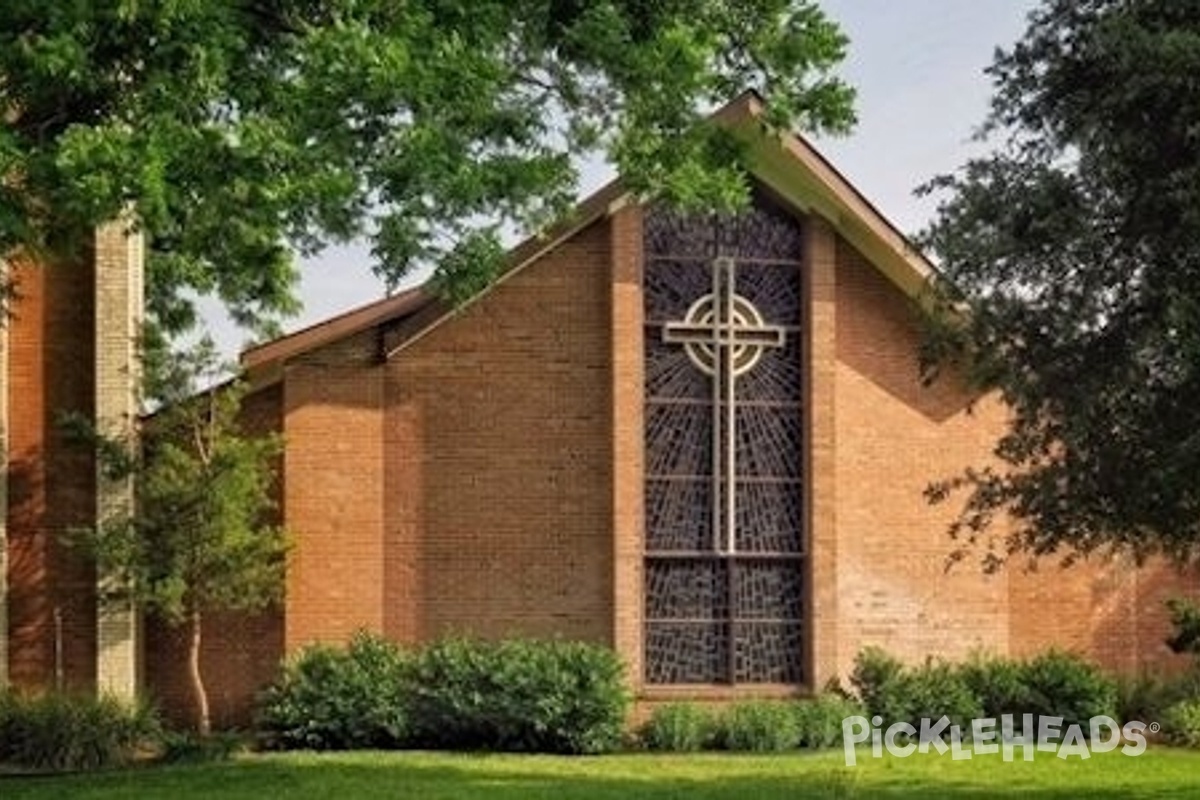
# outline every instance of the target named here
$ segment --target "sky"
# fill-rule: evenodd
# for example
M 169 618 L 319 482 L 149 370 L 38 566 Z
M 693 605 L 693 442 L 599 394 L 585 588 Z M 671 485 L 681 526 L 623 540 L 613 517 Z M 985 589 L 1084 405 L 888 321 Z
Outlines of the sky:
M 981 147 L 970 138 L 986 114 L 992 87 L 983 70 L 991 61 L 996 48 L 1010 46 L 1024 32 L 1027 13 L 1038 4 L 1032 0 L 823 0 L 822 7 L 849 37 L 848 57 L 838 73 L 856 88 L 858 124 L 849 136 L 836 138 L 813 137 L 816 147 L 888 218 L 907 234 L 919 230 L 933 213 L 933 199 L 913 197 L 913 189 L 934 176 L 954 170 Z M 305 310 L 284 327 L 294 330 L 384 296 L 383 283 L 370 272 L 370 252 L 365 245 L 333 248 L 301 264 L 300 296 Z M 246 339 L 212 302 L 201 306 L 211 333 L 222 351 L 232 358 Z M 587 164 L 581 176 L 581 198 L 614 176 L 607 164 Z

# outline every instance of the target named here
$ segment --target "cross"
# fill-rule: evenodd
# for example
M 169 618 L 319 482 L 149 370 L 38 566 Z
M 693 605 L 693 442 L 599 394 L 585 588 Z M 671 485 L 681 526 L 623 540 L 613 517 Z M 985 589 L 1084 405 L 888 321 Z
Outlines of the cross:
M 767 348 L 781 348 L 784 344 L 784 329 L 779 326 L 766 324 L 760 312 L 750 301 L 735 292 L 736 265 L 731 257 L 718 257 L 713 261 L 711 292 L 694 301 L 681 321 L 667 323 L 663 330 L 663 342 L 682 344 L 694 365 L 713 378 L 712 512 L 714 547 L 718 552 L 734 553 L 736 547 L 736 444 L 735 388 L 737 377 L 755 367 Z

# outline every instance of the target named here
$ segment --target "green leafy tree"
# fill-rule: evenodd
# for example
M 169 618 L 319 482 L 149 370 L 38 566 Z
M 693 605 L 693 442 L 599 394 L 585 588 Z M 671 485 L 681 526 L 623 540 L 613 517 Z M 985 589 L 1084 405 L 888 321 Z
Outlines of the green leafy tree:
M 1200 3 L 1171 0 L 1048 0 L 1030 16 L 1028 31 L 1013 48 L 999 52 L 989 71 L 996 85 L 991 112 L 981 134 L 996 145 L 990 154 L 970 161 L 957 174 L 935 180 L 929 188 L 946 192 L 924 242 L 937 254 L 945 277 L 938 289 L 942 312 L 926 353 L 930 366 L 958 359 L 983 388 L 996 388 L 1012 410 L 1012 424 L 995 449 L 997 461 L 930 488 L 935 500 L 964 489 L 966 503 L 953 532 L 963 541 L 989 545 L 989 564 L 1017 552 L 1044 554 L 1060 551 L 1069 559 L 1097 550 L 1193 557 L 1200 537 L 1200 191 Z M 988 526 L 1003 511 L 1017 520 L 1010 535 L 996 540 Z
M 133 476 L 136 488 L 136 508 L 116 510 L 96 528 L 78 533 L 77 543 L 94 557 L 108 591 L 130 599 L 171 625 L 188 628 L 187 672 L 195 703 L 197 730 L 204 736 L 210 732 L 209 704 L 200 664 L 205 619 L 214 612 L 263 610 L 280 600 L 283 592 L 288 540 L 285 530 L 269 521 L 273 508 L 274 461 L 281 452 L 279 437 L 247 435 L 238 421 L 243 388 L 233 381 L 199 392 L 219 371 L 211 343 L 205 344 L 172 357 L 162 384 L 173 386 L 175 394 L 145 425 L 140 445 L 84 432 L 97 447 L 99 462 L 111 480 Z
M 84 3 L 7 0 L 0 4 L 0 249 L 73 247 L 95 224 L 128 209 L 151 236 L 149 303 L 155 319 L 169 333 L 194 323 L 193 292 L 218 295 L 243 324 L 260 327 L 294 309 L 292 250 L 310 254 L 326 243 L 370 237 L 381 276 L 393 285 L 418 264 L 438 264 L 435 278 L 451 297 L 467 295 L 489 278 L 499 259 L 498 235 L 506 225 L 535 230 L 567 209 L 575 188 L 575 156 L 600 149 L 610 154 L 634 188 L 698 207 L 737 206 L 747 192 L 730 140 L 700 123 L 700 109 L 752 87 L 767 98 L 770 124 L 840 132 L 851 124 L 851 91 L 829 73 L 843 56 L 845 38 L 810 0 L 458 0 L 321 0 L 100 0 Z

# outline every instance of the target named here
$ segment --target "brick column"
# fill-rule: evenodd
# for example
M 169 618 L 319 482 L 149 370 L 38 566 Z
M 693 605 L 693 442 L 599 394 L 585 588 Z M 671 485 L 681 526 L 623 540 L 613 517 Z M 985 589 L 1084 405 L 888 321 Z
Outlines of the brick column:
M 642 210 L 639 206 L 625 205 L 611 214 L 612 290 L 611 298 L 612 352 L 613 566 L 613 646 L 626 661 L 631 685 L 636 691 L 642 684 L 644 507 L 644 438 L 643 411 L 644 371 L 642 277 Z
M 809 215 L 805 227 L 805 262 L 807 267 L 808 325 L 807 370 L 808 514 L 807 559 L 809 566 L 808 627 L 809 659 L 808 684 L 815 691 L 838 674 L 837 548 L 835 402 L 836 346 L 836 234 L 825 220 L 813 213 Z
M 135 434 L 140 401 L 140 361 L 138 355 L 143 309 L 143 239 L 123 221 L 103 225 L 95 232 L 95 416 L 98 430 L 109 437 L 131 439 Z M 131 602 L 100 599 L 97 603 L 96 642 L 96 690 L 132 700 L 140 686 L 141 636 L 139 614 Z M 128 514 L 134 502 L 133 479 L 107 480 L 97 464 L 96 483 L 96 511 L 98 523 L 111 516 Z M 97 574 L 98 589 L 104 589 L 111 578 Z

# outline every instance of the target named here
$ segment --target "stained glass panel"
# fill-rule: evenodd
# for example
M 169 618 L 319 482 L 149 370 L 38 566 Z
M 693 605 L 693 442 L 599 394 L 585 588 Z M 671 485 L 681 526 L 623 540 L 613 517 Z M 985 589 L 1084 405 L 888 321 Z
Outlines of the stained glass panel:
M 760 194 L 745 216 L 688 216 L 653 207 L 645 215 L 645 467 L 646 471 L 645 678 L 650 684 L 800 682 L 803 677 L 803 568 L 804 480 L 802 227 L 795 218 Z M 732 389 L 733 414 L 727 414 L 727 387 Z M 721 304 L 739 309 L 730 317 Z

